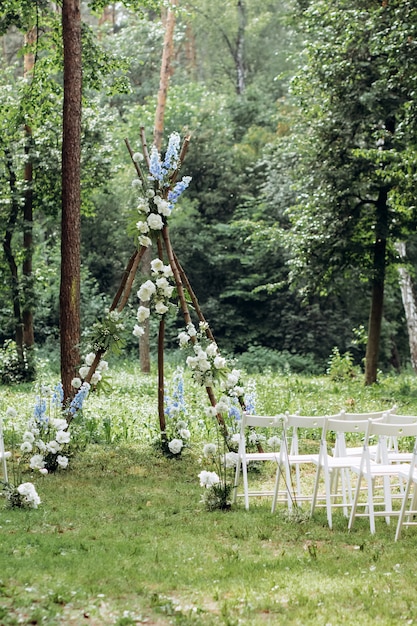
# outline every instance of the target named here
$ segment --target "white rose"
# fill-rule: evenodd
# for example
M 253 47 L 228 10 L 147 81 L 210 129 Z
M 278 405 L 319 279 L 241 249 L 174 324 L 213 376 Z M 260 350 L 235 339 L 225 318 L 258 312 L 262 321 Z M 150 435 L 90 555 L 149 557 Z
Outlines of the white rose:
M 65 444 L 70 442 L 70 435 L 69 431 L 61 430 L 57 432 L 55 437 L 57 442 L 60 444 Z
M 141 305 L 138 309 L 137 314 L 137 318 L 139 323 L 141 323 L 148 319 L 150 315 L 150 311 L 149 308 L 142 306 Z
M 214 365 L 216 369 L 222 369 L 226 367 L 226 360 L 225 358 L 218 355 L 214 359 Z
M 69 459 L 68 458 L 68 457 L 62 455 L 58 455 L 57 458 L 57 462 L 60 467 L 65 468 L 68 466 Z
M 164 271 L 164 267 L 165 267 L 162 260 L 158 258 L 151 261 L 151 268 L 152 272 L 156 273 L 160 273 Z
M 150 229 L 155 230 L 161 230 L 163 227 L 163 221 L 160 215 L 152 213 L 148 216 L 147 221 L 148 225 Z
M 95 359 L 96 354 L 92 352 L 88 354 L 87 354 L 84 360 L 85 360 L 85 363 L 89 366 L 91 366 Z
M 143 301 L 148 301 L 155 292 L 156 291 L 156 287 L 154 283 L 150 280 L 148 280 L 144 283 L 143 283 L 137 293 L 138 298 Z
M 145 332 L 143 327 L 138 325 L 135 325 L 133 331 L 132 331 L 134 336 L 139 338 L 139 337 L 143 336 Z
M 166 313 L 168 311 L 168 307 L 161 301 L 157 301 L 155 305 L 155 310 L 158 314 L 162 315 Z
M 178 454 L 180 453 L 183 446 L 183 444 L 182 440 L 178 439 L 172 439 L 168 444 L 169 450 L 174 454 Z
M 144 235 L 140 235 L 138 238 L 138 242 L 140 246 L 148 247 L 152 245 L 152 242 L 150 238 Z
M 87 376 L 90 368 L 87 366 L 82 366 L 79 370 L 79 374 L 82 380 L 83 379 Z
M 29 465 L 31 469 L 43 469 L 45 465 L 45 462 L 42 454 L 37 454 L 33 456 L 32 456 L 30 460 Z

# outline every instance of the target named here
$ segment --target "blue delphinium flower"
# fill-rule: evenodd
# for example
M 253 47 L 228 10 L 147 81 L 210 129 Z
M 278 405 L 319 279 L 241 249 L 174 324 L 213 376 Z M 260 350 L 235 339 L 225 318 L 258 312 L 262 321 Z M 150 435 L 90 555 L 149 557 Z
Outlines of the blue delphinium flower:
M 46 400 L 39 396 L 36 396 L 35 404 L 34 409 L 34 416 L 35 420 L 41 424 L 48 422 L 48 417 L 46 413 Z
M 171 210 L 177 201 L 180 196 L 189 185 L 191 178 L 190 176 L 185 176 L 178 182 L 176 184 L 173 189 L 169 191 L 168 196 L 169 205 Z
M 170 135 L 168 145 L 163 164 L 163 172 L 165 176 L 171 171 L 177 170 L 178 164 L 178 160 L 180 144 L 180 136 L 178 132 L 174 132 Z
M 70 403 L 69 412 L 71 415 L 75 415 L 77 411 L 81 410 L 85 399 L 86 399 L 89 393 L 90 387 L 90 383 L 84 382 L 75 396 Z
M 245 405 L 245 409 L 246 413 L 254 415 L 256 411 L 256 389 L 252 389 L 245 394 L 244 399 Z
M 52 401 L 52 405 L 59 408 L 62 407 L 64 396 L 63 387 L 61 382 L 59 382 L 54 388 L 51 403 Z
M 149 170 L 152 177 L 157 181 L 162 182 L 164 175 L 161 161 L 159 153 L 156 147 L 154 145 L 151 150 L 150 159 Z
M 241 412 L 237 404 L 232 404 L 229 409 L 229 417 L 235 420 L 236 421 L 240 421 L 241 417 Z

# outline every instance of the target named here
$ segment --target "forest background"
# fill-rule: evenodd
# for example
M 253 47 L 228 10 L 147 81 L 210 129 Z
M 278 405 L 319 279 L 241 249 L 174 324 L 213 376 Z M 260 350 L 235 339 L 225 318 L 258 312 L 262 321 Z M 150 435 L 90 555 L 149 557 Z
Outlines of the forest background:
M 346 355 L 352 366 L 372 363 L 365 380 L 375 383 L 377 366 L 383 370 L 406 368 L 417 362 L 413 347 L 415 328 L 413 280 L 416 265 L 415 204 L 417 121 L 415 92 L 417 76 L 417 10 L 412 2 L 359 0 L 354 7 L 343 0 L 266 2 L 261 0 L 175 3 L 174 53 L 165 112 L 164 147 L 171 132 L 192 136 L 181 173 L 193 179 L 169 220 L 172 243 L 222 351 L 236 357 L 247 370 L 276 369 L 317 373 L 325 371 L 331 354 Z M 0 289 L 0 373 L 4 383 L 32 376 L 25 352 L 33 346 L 53 363 L 59 361 L 59 297 L 62 111 L 62 46 L 59 2 L 6 0 L 0 5 L 0 224 L 3 248 Z M 111 301 L 136 241 L 131 217 L 135 215 L 134 171 L 124 138 L 139 150 L 141 126 L 152 142 L 164 33 L 164 13 L 159 2 L 82 2 L 83 64 L 81 308 L 83 339 Z M 124 343 L 127 354 L 138 355 L 137 339 L 130 333 L 135 321 L 135 302 L 127 305 Z M 167 348 L 175 351 L 182 320 L 167 316 Z M 151 340 L 156 348 L 157 325 L 151 321 Z

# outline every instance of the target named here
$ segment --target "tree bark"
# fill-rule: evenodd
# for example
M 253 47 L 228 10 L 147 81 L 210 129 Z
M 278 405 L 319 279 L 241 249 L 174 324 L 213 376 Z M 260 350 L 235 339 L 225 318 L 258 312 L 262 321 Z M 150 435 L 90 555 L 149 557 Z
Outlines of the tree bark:
M 417 374 L 417 308 L 415 295 L 413 278 L 405 265 L 401 265 L 398 269 L 399 275 L 399 280 L 403 304 L 406 318 L 409 340 L 410 358 L 413 369 Z M 406 258 L 406 246 L 404 242 L 399 242 L 395 246 L 400 257 L 404 262 Z
M 245 90 L 245 74 L 244 51 L 244 42 L 246 23 L 246 16 L 244 0 L 238 0 L 237 6 L 238 14 L 238 28 L 236 46 L 235 65 L 236 63 L 236 90 L 238 95 L 242 95 Z
M 160 81 L 158 93 L 157 106 L 155 118 L 154 135 L 154 144 L 159 151 L 161 149 L 164 126 L 164 118 L 167 95 L 170 77 L 172 73 L 173 39 L 176 19 L 175 14 L 175 9 L 178 5 L 178 0 L 170 0 L 170 6 L 167 11 L 165 26 L 165 32 L 161 65 L 160 77 Z
M 368 337 L 365 360 L 365 384 L 368 385 L 374 384 L 377 380 L 377 372 L 380 340 L 383 312 L 386 257 L 386 246 L 388 225 L 387 189 L 381 189 L 376 204 L 377 221 L 376 226 L 376 236 L 374 248 L 372 287 L 371 305 L 369 318 L 368 331 Z
M 3 250 L 10 273 L 10 285 L 12 297 L 16 348 L 19 362 L 23 372 L 24 366 L 23 326 L 22 318 L 20 295 L 20 287 L 19 283 L 18 268 L 12 246 L 12 240 L 19 212 L 19 207 L 16 175 L 13 166 L 13 162 L 12 155 L 9 150 L 5 150 L 5 158 L 6 168 L 8 172 L 11 201 L 11 205 L 7 221 L 5 233 L 3 239 Z
M 80 177 L 82 72 L 81 45 L 81 21 L 80 0 L 62 0 L 62 18 L 64 61 L 63 143 L 62 148 L 62 203 L 60 315 L 61 369 L 61 376 L 65 400 L 73 396 L 71 383 L 80 361 L 79 347 L 80 337 L 80 211 L 81 204 Z
M 23 213 L 23 253 L 24 255 L 22 267 L 23 283 L 22 287 L 23 297 L 22 317 L 23 323 L 23 341 L 25 346 L 29 348 L 34 345 L 33 308 L 34 300 L 33 277 L 33 191 L 32 187 L 33 177 L 33 167 L 31 158 L 32 131 L 29 124 L 25 124 L 26 141 L 25 148 L 26 160 L 24 172 L 25 186 Z M 24 77 L 29 80 L 33 72 L 35 64 L 35 55 L 32 48 L 25 52 L 24 59 Z M 25 45 L 32 46 L 37 42 L 37 30 L 34 26 L 25 34 Z

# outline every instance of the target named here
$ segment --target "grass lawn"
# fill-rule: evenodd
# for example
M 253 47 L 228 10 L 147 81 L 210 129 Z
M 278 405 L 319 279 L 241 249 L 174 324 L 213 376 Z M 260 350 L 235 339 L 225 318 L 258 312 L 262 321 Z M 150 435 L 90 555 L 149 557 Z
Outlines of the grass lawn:
M 290 517 L 283 508 L 271 515 L 269 498 L 251 500 L 250 511 L 245 511 L 241 500 L 229 511 L 206 511 L 200 500 L 202 491 L 197 477 L 201 469 L 201 441 L 197 441 L 179 458 L 167 459 L 149 443 L 149 416 L 157 420 L 150 381 L 127 371 L 120 373 L 116 392 L 108 397 L 90 397 L 86 411 L 92 419 L 113 420 L 101 434 L 108 442 L 90 443 L 72 459 L 68 470 L 45 476 L 31 474 L 43 504 L 36 510 L 0 508 L 0 625 L 22 624 L 120 626 L 139 624 L 263 625 L 267 624 L 380 625 L 415 624 L 417 619 L 417 570 L 409 563 L 417 548 L 417 531 L 411 528 L 404 532 L 401 541 L 394 543 L 395 519 L 390 527 L 378 518 L 376 535 L 370 536 L 368 521 L 360 518 L 351 533 L 347 533 L 347 519 L 335 512 L 333 530 L 328 530 L 324 510 L 319 510 L 311 521 L 302 515 Z M 281 411 L 304 402 L 305 414 L 327 402 L 329 412 L 353 401 L 359 411 L 396 401 L 409 415 L 415 411 L 417 385 L 413 379 L 393 379 L 366 391 L 359 382 L 334 385 L 325 380 L 267 376 L 256 378 L 259 412 Z M 1 409 L 16 401 L 23 412 L 30 404 L 31 389 L 1 389 Z M 199 391 L 192 389 L 188 401 L 197 422 Z M 273 466 L 251 479 L 268 480 L 273 474 Z

